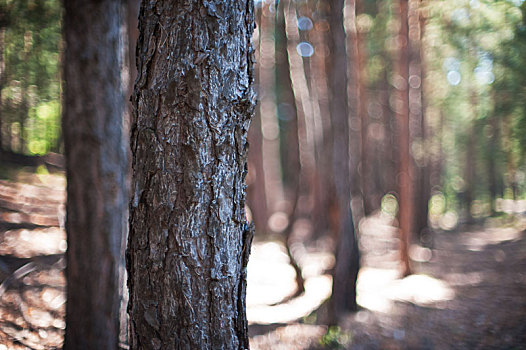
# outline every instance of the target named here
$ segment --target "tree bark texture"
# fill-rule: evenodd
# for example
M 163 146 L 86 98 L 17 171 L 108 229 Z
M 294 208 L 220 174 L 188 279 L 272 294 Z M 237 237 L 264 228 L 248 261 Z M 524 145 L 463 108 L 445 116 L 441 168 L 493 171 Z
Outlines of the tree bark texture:
M 133 99 L 134 109 L 131 140 L 133 177 L 130 210 L 130 230 L 127 254 L 128 284 L 130 291 L 129 311 L 131 324 L 130 343 L 132 349 L 247 349 L 249 345 L 245 312 L 246 270 L 253 232 L 245 217 L 245 184 L 247 148 L 247 131 L 254 111 L 255 97 L 252 89 L 253 77 L 253 51 L 250 41 L 254 26 L 253 2 L 237 0 L 187 1 L 142 1 L 139 18 L 138 73 Z
M 122 45 L 120 36 L 121 4 L 115 1 L 72 1 L 65 1 L 65 15 L 64 26 L 66 47 L 64 61 L 64 76 L 65 82 L 63 124 L 67 179 L 67 214 L 66 227 L 68 244 L 67 257 L 67 284 L 66 329 L 64 349 L 118 349 L 119 331 L 119 281 L 118 266 L 121 254 L 121 240 L 126 228 L 125 218 L 128 206 L 128 196 L 125 178 L 127 167 L 127 141 L 123 134 L 124 92 L 121 79 Z
M 347 59 L 343 21 L 344 0 L 339 0 L 331 3 L 330 16 L 330 45 L 331 53 L 328 72 L 333 140 L 333 169 L 334 185 L 336 190 L 338 206 L 338 233 L 335 269 L 333 279 L 333 288 L 330 306 L 330 314 L 331 322 L 336 323 L 342 312 L 357 310 L 356 297 L 356 284 L 359 267 L 359 253 L 354 222 L 351 207 L 351 182 L 350 159 L 350 132 L 347 90 Z M 355 11 L 355 3 L 351 0 L 348 4 L 351 11 Z

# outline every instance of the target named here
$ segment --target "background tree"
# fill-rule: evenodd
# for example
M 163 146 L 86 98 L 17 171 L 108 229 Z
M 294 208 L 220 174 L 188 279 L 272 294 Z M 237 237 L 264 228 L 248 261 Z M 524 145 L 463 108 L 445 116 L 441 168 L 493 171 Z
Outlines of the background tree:
M 409 64 L 408 10 L 409 0 L 399 0 L 399 26 L 398 45 L 399 55 L 397 61 L 396 81 L 395 85 L 397 89 L 396 114 L 398 122 L 399 153 L 400 151 L 398 180 L 399 190 L 399 223 L 401 251 L 402 273 L 404 276 L 411 273 L 409 262 L 409 255 L 408 251 L 413 227 L 413 210 L 414 206 L 413 189 L 414 183 L 412 161 L 410 150 L 411 146 L 409 103 Z
M 349 82 L 347 78 L 347 60 L 345 31 L 343 26 L 344 10 L 344 0 L 332 2 L 330 6 L 330 48 L 332 52 L 328 77 L 330 89 L 330 97 L 332 132 L 334 138 L 332 154 L 333 160 L 333 177 L 338 211 L 336 231 L 337 232 L 336 259 L 333 281 L 332 294 L 330 304 L 330 314 L 331 322 L 336 323 L 344 312 L 357 311 L 356 292 L 356 284 L 360 262 L 358 244 L 351 206 L 351 181 L 355 181 L 350 175 L 350 132 L 347 87 Z M 349 1 L 347 13 L 351 15 L 356 13 L 356 2 Z
M 135 112 L 132 128 L 133 177 L 129 240 L 127 253 L 128 283 L 130 290 L 129 312 L 131 321 L 131 349 L 191 348 L 196 349 L 248 349 L 248 336 L 245 310 L 246 270 L 253 232 L 244 216 L 247 134 L 256 99 L 252 89 L 253 78 L 251 38 L 254 25 L 253 5 L 251 1 L 209 1 L 197 7 L 193 1 L 177 2 L 142 2 L 139 20 L 138 61 L 138 77 L 133 98 Z
M 68 246 L 67 255 L 67 292 L 65 349 L 117 349 L 119 342 L 119 265 L 121 258 L 122 237 L 126 228 L 125 221 L 128 203 L 128 194 L 126 184 L 127 158 L 127 141 L 123 133 L 124 99 L 125 93 L 121 79 L 122 52 L 121 31 L 121 3 L 110 0 L 102 1 L 65 1 L 64 30 L 66 48 L 64 58 L 64 106 L 63 121 L 67 182 L 67 213 L 66 226 Z

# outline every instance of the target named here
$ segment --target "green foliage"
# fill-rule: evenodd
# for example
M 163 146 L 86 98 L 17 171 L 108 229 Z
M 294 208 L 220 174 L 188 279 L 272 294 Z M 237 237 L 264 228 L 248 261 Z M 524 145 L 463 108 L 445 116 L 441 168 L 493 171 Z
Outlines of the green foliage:
M 445 196 L 448 210 L 457 209 L 468 186 L 473 193 L 474 198 L 486 203 L 489 199 L 488 191 L 491 186 L 497 188 L 498 196 L 505 193 L 505 187 L 518 186 L 519 180 L 524 173 L 524 156 L 526 148 L 526 66 L 524 62 L 526 47 L 525 4 L 520 0 L 470 0 L 448 1 L 426 1 L 426 8 L 429 13 L 424 44 L 428 51 L 426 56 L 427 78 L 432 88 L 425 94 L 430 106 L 438 108 L 444 115 L 442 138 L 443 156 L 443 185 L 442 192 Z M 474 166 L 474 179 L 470 182 L 466 175 L 466 168 L 469 156 L 467 149 L 470 142 L 474 143 L 474 153 L 471 160 Z M 491 179 L 490 170 L 497 174 L 495 179 Z M 477 208 L 487 208 L 478 201 Z
M 328 327 L 328 329 L 326 334 L 322 336 L 320 340 L 320 344 L 327 348 L 334 349 L 344 349 L 351 339 L 351 334 L 347 332 L 343 332 L 340 327 L 334 326 Z
M 61 38 L 61 6 L 58 0 L 41 1 L 37 0 L 0 0 L 0 6 L 4 9 L 7 20 L 2 44 L 4 53 L 5 71 L 1 87 L 0 115 L 2 119 L 2 147 L 19 152 L 31 154 L 41 154 L 59 149 L 60 121 L 60 88 L 59 65 L 59 50 Z

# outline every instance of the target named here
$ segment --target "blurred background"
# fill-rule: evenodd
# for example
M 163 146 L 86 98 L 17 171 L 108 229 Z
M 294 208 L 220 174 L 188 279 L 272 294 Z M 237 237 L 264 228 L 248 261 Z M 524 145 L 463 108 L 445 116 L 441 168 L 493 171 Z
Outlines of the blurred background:
M 526 5 L 522 0 L 369 0 L 323 1 L 319 0 L 275 1 L 256 0 L 256 27 L 253 37 L 258 107 L 249 132 L 247 215 L 256 225 L 256 238 L 249 267 L 248 310 L 253 349 L 355 348 L 424 349 L 475 348 L 517 349 L 526 344 L 526 247 L 524 233 L 526 224 Z M 64 299 L 63 254 L 67 246 L 63 229 L 65 185 L 61 131 L 61 102 L 62 6 L 59 0 L 0 0 L 0 255 L 0 348 L 41 349 L 60 347 L 63 335 Z M 344 307 L 349 313 L 337 318 L 329 301 L 340 261 L 360 261 L 341 269 L 360 275 L 343 288 L 345 294 L 357 299 L 357 305 Z M 345 224 L 358 251 L 342 249 Z M 131 13 L 122 33 L 136 28 L 136 13 Z M 349 207 L 350 223 L 344 220 Z

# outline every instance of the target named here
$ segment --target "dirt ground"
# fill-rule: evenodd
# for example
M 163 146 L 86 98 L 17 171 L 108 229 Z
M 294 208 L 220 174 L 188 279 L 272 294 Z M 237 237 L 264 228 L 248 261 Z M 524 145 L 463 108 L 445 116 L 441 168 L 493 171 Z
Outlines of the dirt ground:
M 249 270 L 247 306 L 252 349 L 388 349 L 526 349 L 526 218 L 517 217 L 481 221 L 479 225 L 461 228 L 450 232 L 435 232 L 429 249 L 413 245 L 411 254 L 415 274 L 400 280 L 398 273 L 396 232 L 391 217 L 376 215 L 363 222 L 361 239 L 362 265 L 358 287 L 359 312 L 346 316 L 339 328 L 329 329 L 320 323 L 324 314 L 324 302 L 330 294 L 331 280 L 327 272 L 335 261 L 329 252 L 330 242 L 318 241 L 307 247 L 294 247 L 306 277 L 306 292 L 297 298 L 282 303 L 295 289 L 293 272 L 281 243 L 257 240 L 253 248 Z M 63 175 L 33 174 L 34 169 L 20 169 L 14 174 L 0 174 L 5 180 L 0 180 L 0 349 L 60 349 L 63 340 L 65 305 L 64 253 L 67 246 L 63 229 L 65 196 Z

